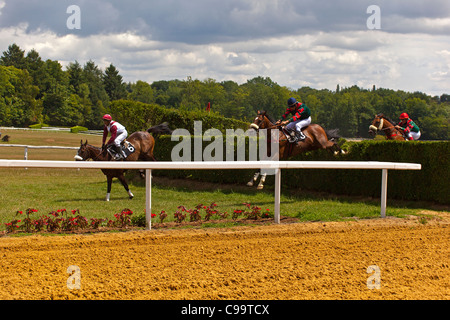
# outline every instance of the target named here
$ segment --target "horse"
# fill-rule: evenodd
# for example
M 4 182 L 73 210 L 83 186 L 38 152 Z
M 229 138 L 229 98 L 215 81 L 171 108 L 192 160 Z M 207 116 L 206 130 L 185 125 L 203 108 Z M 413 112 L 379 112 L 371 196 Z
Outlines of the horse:
M 125 144 L 130 143 L 134 149 L 134 152 L 128 155 L 125 161 L 157 161 L 153 154 L 155 143 L 155 139 L 151 134 L 164 134 L 172 132 L 166 123 L 149 128 L 147 131 L 139 131 L 132 134 L 127 138 Z M 99 148 L 88 144 L 86 139 L 85 143 L 81 139 L 81 144 L 75 157 L 76 161 L 85 161 L 91 159 L 94 161 L 109 161 L 113 160 L 111 154 L 105 149 Z M 113 177 L 117 177 L 127 192 L 131 200 L 134 196 L 129 189 L 128 185 L 124 176 L 125 169 L 100 169 L 107 178 L 107 192 L 105 200 L 110 201 L 111 186 Z M 144 177 L 144 171 L 140 170 L 141 177 Z
M 340 138 L 337 129 L 331 130 L 326 130 L 317 124 L 310 124 L 302 130 L 306 138 L 304 140 L 293 143 L 289 142 L 288 137 L 289 134 L 285 128 L 275 124 L 275 121 L 268 115 L 266 111 L 258 110 L 257 116 L 249 128 L 257 131 L 260 129 L 267 129 L 269 138 L 271 135 L 271 130 L 278 130 L 279 160 L 287 159 L 304 152 L 320 149 L 323 149 L 333 153 L 335 155 L 347 153 L 340 148 L 336 141 Z M 247 184 L 250 187 L 255 184 L 260 174 L 258 171 Z M 263 189 L 266 176 L 266 174 L 262 174 L 260 181 L 257 187 L 258 190 Z M 267 141 L 268 146 L 267 148 L 270 155 L 270 140 Z
M 394 140 L 405 141 L 405 139 L 403 133 L 395 127 L 395 123 L 384 115 L 384 114 L 381 113 L 376 115 L 372 123 L 369 127 L 369 134 L 374 136 L 378 130 L 384 132 L 387 140 Z

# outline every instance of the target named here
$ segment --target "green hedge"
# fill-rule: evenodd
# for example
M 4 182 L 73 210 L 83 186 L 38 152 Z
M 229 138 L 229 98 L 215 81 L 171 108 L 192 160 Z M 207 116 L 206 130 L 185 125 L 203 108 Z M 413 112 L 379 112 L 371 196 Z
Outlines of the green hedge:
M 210 128 L 215 128 L 224 133 L 226 129 L 235 129 L 239 128 L 247 130 L 249 123 L 238 120 L 223 117 L 214 113 L 201 110 L 193 111 L 187 111 L 169 108 L 164 107 L 156 104 L 147 104 L 139 102 L 126 100 L 119 100 L 111 102 L 110 112 L 114 119 L 127 127 L 127 131 L 131 133 L 137 131 L 145 130 L 153 126 L 165 122 L 169 122 L 169 127 L 173 130 L 179 128 L 187 129 L 192 134 L 194 134 L 194 121 L 202 121 L 202 132 Z
M 324 152 L 313 152 L 296 156 L 290 160 L 307 161 L 369 161 L 392 162 L 421 163 L 422 167 L 421 171 L 411 170 L 388 170 L 388 198 L 432 201 L 443 204 L 450 204 L 448 181 L 450 181 L 450 141 L 424 142 L 376 141 L 364 141 L 362 142 L 349 142 L 345 144 L 349 152 L 346 156 L 334 157 Z M 293 188 L 301 188 L 338 194 L 370 196 L 379 198 L 381 191 L 381 170 L 349 170 L 323 169 L 318 170 L 283 170 L 282 179 L 287 186 Z
M 350 153 L 336 157 L 323 150 L 318 150 L 299 155 L 291 159 L 299 161 L 368 161 L 422 163 L 422 170 L 388 170 L 388 198 L 411 200 L 419 200 L 432 201 L 442 204 L 450 204 L 448 181 L 450 181 L 450 141 L 423 142 L 371 141 L 347 142 L 342 146 Z M 300 188 L 306 190 L 321 191 L 335 194 L 379 197 L 381 190 L 381 170 L 314 169 L 292 170 L 284 169 L 282 173 L 282 183 L 285 188 Z M 204 181 L 224 183 L 246 183 L 252 176 L 254 170 L 156 170 L 155 174 L 179 178 L 187 178 Z M 155 154 L 158 161 L 171 161 L 171 150 L 180 141 L 171 141 L 171 136 L 163 136 L 156 141 Z M 273 183 L 273 178 L 269 176 L 266 182 L 267 186 Z M 212 142 L 204 141 L 203 148 Z
M 73 126 L 75 127 L 71 127 L 70 130 L 71 133 L 77 133 L 81 131 L 88 131 L 88 128 L 81 126 Z

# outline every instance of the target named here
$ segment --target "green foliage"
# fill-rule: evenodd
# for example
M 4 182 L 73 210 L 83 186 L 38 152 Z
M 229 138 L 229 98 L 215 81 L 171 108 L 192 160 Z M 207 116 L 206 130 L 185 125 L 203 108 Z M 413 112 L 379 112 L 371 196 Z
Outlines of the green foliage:
M 70 130 L 71 133 L 77 133 L 81 131 L 88 131 L 88 128 L 80 126 L 73 126 L 75 127 L 71 127 Z
M 422 167 L 421 171 L 409 170 L 390 170 L 388 174 L 388 197 L 398 199 L 434 201 L 440 203 L 449 203 L 448 190 L 448 182 L 450 178 L 450 142 L 412 142 L 390 141 L 365 141 L 361 142 L 346 142 L 343 148 L 348 148 L 350 152 L 345 156 L 335 157 L 324 152 L 312 152 L 297 156 L 291 159 L 301 161 L 378 161 L 420 163 Z M 375 197 L 380 197 L 381 170 L 341 170 L 325 169 L 321 170 L 284 170 L 282 178 L 285 184 L 292 188 L 300 188 L 330 192 L 335 194 L 360 195 Z
M 168 122 L 171 129 L 181 128 L 186 129 L 192 134 L 194 133 L 194 121 L 201 121 L 203 132 L 208 129 L 215 128 L 223 132 L 227 129 L 234 129 L 241 128 L 245 130 L 249 127 L 249 123 L 237 120 L 226 118 L 214 112 L 208 112 L 201 110 L 183 110 L 163 107 L 156 104 L 149 104 L 128 100 L 119 100 L 111 103 L 109 111 L 115 120 L 125 125 L 130 132 L 145 130 L 152 126 L 165 122 Z
M 248 122 L 252 122 L 258 110 L 265 110 L 275 118 L 279 118 L 285 110 L 287 99 L 292 96 L 307 104 L 312 111 L 312 120 L 327 129 L 339 129 L 342 136 L 368 138 L 368 128 L 376 114 L 383 113 L 396 121 L 400 113 L 407 112 L 420 128 L 422 133 L 421 140 L 448 140 L 450 135 L 450 99 L 448 94 L 432 97 L 420 92 L 411 92 L 373 87 L 369 90 L 355 86 L 344 88 L 337 85 L 336 91 L 303 87 L 296 90 L 281 86 L 267 77 L 257 76 L 242 84 L 231 81 L 218 82 L 210 78 L 199 80 L 189 76 L 183 80 L 156 81 L 150 84 L 140 80 L 134 83 L 124 83 L 118 69 L 112 63 L 103 71 L 91 60 L 82 65 L 75 61 L 64 70 L 59 62 L 50 60 L 43 60 L 35 49 L 26 53 L 15 44 L 11 44 L 0 58 L 0 125 L 27 126 L 31 124 L 45 122 L 55 126 L 72 126 L 79 125 L 94 129 L 101 129 L 103 125 L 101 118 L 104 113 L 114 111 L 118 121 L 130 123 L 129 131 L 141 130 L 150 124 L 157 124 L 160 119 L 164 118 L 172 125 L 190 130 L 191 122 L 185 123 L 178 119 L 193 118 L 184 114 L 193 111 L 197 120 L 203 119 L 204 128 L 210 127 L 219 128 L 219 123 L 206 115 L 205 108 L 210 102 L 212 116 L 222 116 L 225 122 L 227 118 Z M 135 112 L 127 107 L 127 117 L 122 116 L 114 102 L 128 100 L 157 106 L 168 111 L 163 113 L 154 107 L 151 112 L 152 117 L 147 117 L 145 113 L 150 113 L 138 104 L 134 104 Z M 229 123 L 224 123 L 223 128 L 227 127 Z
M 34 124 L 29 126 L 30 129 L 41 129 L 43 127 L 48 127 L 49 125 L 42 123 L 37 123 L 39 124 Z
M 449 204 L 448 189 L 448 182 L 450 178 L 450 142 L 446 141 L 426 142 L 412 142 L 390 141 L 379 141 L 345 142 L 342 147 L 349 150 L 348 154 L 336 157 L 323 150 L 318 150 L 299 155 L 289 160 L 306 161 L 367 161 L 419 163 L 423 166 L 420 171 L 412 170 L 389 170 L 388 175 L 388 197 L 396 199 L 433 201 L 438 203 Z M 284 185 L 294 190 L 298 189 L 316 191 L 327 192 L 335 194 L 379 197 L 381 190 L 381 170 L 341 169 L 307 169 L 303 170 L 282 170 L 282 181 Z M 246 183 L 254 175 L 254 170 L 154 170 L 156 175 L 161 175 L 176 178 L 185 178 L 210 182 L 227 183 Z M 155 147 L 155 156 L 160 161 L 171 161 L 171 151 L 179 141 L 172 141 L 168 136 L 159 138 Z M 266 185 L 273 184 L 272 176 L 267 176 Z M 202 151 L 212 142 L 203 141 Z M 246 151 L 248 151 L 248 140 L 246 140 Z M 193 161 L 193 148 L 191 153 Z

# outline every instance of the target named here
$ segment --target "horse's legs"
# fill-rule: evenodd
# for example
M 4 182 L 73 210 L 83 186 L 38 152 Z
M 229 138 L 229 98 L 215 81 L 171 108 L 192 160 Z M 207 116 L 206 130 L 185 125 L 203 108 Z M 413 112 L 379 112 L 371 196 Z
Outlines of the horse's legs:
M 143 154 L 141 158 L 144 161 L 157 161 L 152 152 L 148 152 L 150 153 Z M 145 170 L 140 169 L 139 172 L 141 178 L 144 179 L 145 177 Z
M 260 175 L 262 176 L 261 177 L 260 182 L 257 187 L 258 191 L 259 190 L 263 189 L 265 181 L 267 174 L 265 173 Z
M 258 172 L 256 172 L 253 177 L 247 184 L 247 186 L 252 187 L 257 180 L 259 176 L 260 173 Z
M 122 184 L 127 192 L 129 196 L 129 199 L 132 199 L 134 196 L 129 189 L 129 187 L 123 174 L 120 174 L 118 177 L 119 180 Z
M 330 148 L 329 150 L 336 156 L 336 155 L 341 154 L 346 154 L 346 152 L 342 149 L 340 147 L 336 142 L 332 142 L 333 144 Z

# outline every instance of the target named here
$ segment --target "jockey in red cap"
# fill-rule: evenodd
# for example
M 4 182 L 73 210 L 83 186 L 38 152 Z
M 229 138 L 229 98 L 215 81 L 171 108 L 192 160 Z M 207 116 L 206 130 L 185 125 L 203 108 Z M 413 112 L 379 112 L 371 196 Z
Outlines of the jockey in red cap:
M 108 133 L 111 133 L 111 137 L 106 144 L 106 147 L 110 145 L 112 149 L 116 152 L 115 160 L 121 160 L 125 158 L 121 151 L 121 143 L 126 139 L 128 134 L 126 128 L 118 122 L 112 120 L 112 116 L 106 113 L 103 117 L 104 127 L 102 144 L 102 148 L 105 148 L 105 143 Z
M 419 127 L 410 119 L 408 114 L 407 113 L 403 113 L 399 116 L 400 120 L 399 124 L 395 126 L 397 129 L 401 130 L 408 140 L 417 140 L 420 138 L 421 134 Z

